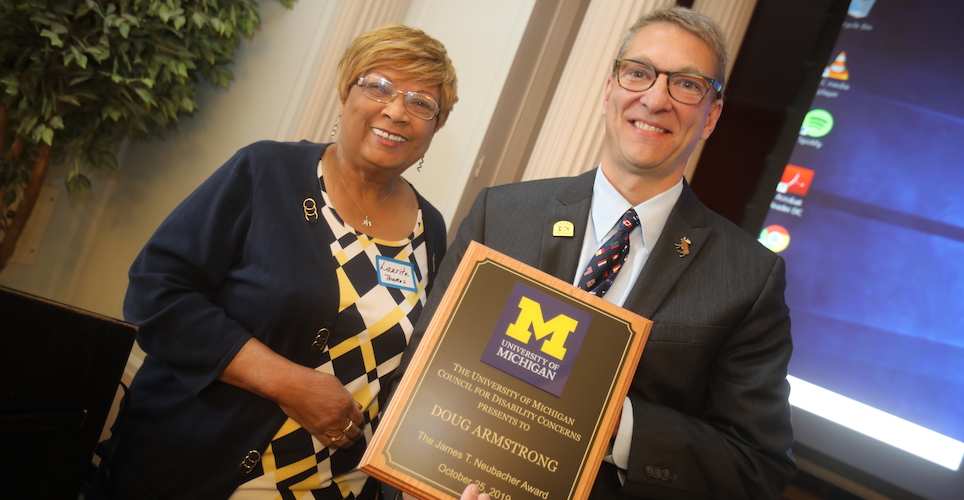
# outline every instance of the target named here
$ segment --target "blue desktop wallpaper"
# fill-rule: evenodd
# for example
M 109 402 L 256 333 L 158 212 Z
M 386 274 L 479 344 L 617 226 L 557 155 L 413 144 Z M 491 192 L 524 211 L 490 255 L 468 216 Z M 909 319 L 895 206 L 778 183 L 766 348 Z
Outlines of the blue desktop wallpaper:
M 782 225 L 790 241 L 780 253 L 787 262 L 787 299 L 791 309 L 795 349 L 790 374 L 964 442 L 964 55 L 964 2 L 932 0 L 917 1 L 877 0 L 864 18 L 847 17 L 810 110 L 824 110 L 830 116 L 818 112 L 807 118 L 788 164 L 813 171 L 812 182 L 777 193 L 772 208 L 764 224 L 764 233 Z

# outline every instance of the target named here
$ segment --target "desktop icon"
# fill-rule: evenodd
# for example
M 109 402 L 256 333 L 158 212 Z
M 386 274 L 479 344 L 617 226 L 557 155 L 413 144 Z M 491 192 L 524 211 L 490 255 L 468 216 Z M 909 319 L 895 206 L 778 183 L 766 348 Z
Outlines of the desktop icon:
M 830 65 L 826 66 L 821 77 L 839 80 L 849 80 L 849 73 L 846 66 L 846 51 L 841 51 Z
M 782 251 L 788 247 L 790 241 L 790 237 L 786 228 L 782 226 L 773 224 L 764 228 L 761 232 L 758 240 L 766 247 L 772 251 L 778 253 Z
M 800 131 L 800 135 L 812 137 L 821 137 L 830 132 L 834 124 L 834 120 L 831 114 L 825 110 L 821 109 L 814 109 L 807 113 L 803 121 Z
M 814 174 L 813 170 L 789 164 L 785 168 L 780 181 L 777 186 L 776 190 L 778 193 L 791 194 L 795 194 L 801 196 L 806 196 L 811 184 Z
M 868 15 L 876 0 L 852 0 L 848 9 L 848 15 L 855 18 L 863 18 Z

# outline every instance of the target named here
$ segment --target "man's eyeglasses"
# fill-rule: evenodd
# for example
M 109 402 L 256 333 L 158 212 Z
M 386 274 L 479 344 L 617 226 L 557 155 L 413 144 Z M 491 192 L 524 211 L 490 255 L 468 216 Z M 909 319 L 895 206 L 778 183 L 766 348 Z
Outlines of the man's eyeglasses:
M 675 100 L 684 104 L 699 104 L 711 89 L 715 89 L 718 99 L 722 90 L 722 85 L 714 79 L 694 73 L 682 72 L 673 72 L 660 70 L 649 64 L 629 59 L 615 59 L 613 69 L 617 83 L 624 89 L 635 92 L 640 92 L 650 89 L 658 79 L 659 74 L 667 74 L 668 94 Z
M 375 76 L 360 77 L 356 82 L 362 89 L 363 94 L 369 98 L 382 103 L 390 103 L 399 95 L 404 96 L 404 107 L 406 111 L 419 118 L 427 120 L 431 120 L 439 114 L 440 110 L 438 103 L 429 95 L 412 92 L 402 92 L 390 81 L 384 78 Z

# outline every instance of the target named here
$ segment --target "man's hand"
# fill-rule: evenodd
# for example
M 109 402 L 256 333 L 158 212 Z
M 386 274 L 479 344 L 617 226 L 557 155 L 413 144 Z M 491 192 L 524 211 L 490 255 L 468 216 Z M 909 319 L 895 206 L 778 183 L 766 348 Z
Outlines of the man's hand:
M 490 500 L 490 496 L 486 493 L 481 493 L 478 485 L 474 483 L 469 483 L 464 490 L 459 500 Z M 407 493 L 402 492 L 402 500 L 417 500 L 417 498 Z
M 486 493 L 480 493 L 480 490 L 477 484 L 471 483 L 466 486 L 459 500 L 490 500 L 490 496 Z

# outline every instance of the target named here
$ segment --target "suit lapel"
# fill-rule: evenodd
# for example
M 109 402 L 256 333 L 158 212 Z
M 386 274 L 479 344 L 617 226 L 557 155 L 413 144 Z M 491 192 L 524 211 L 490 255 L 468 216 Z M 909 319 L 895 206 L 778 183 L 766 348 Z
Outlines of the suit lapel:
M 711 234 L 704 212 L 705 208 L 698 200 L 690 187 L 684 181 L 684 188 L 676 205 L 672 211 L 662 232 L 640 275 L 625 302 L 624 308 L 651 319 L 681 276 L 695 259 Z M 689 239 L 689 253 L 681 257 L 676 246 L 684 238 Z
M 539 268 L 552 275 L 569 283 L 573 280 L 576 266 L 578 265 L 592 198 L 592 189 L 597 169 L 593 169 L 588 172 L 572 178 L 564 185 L 548 208 L 542 229 L 542 246 L 543 250 L 540 254 Z M 559 221 L 567 221 L 572 223 L 574 231 L 572 236 L 553 236 L 553 226 Z

